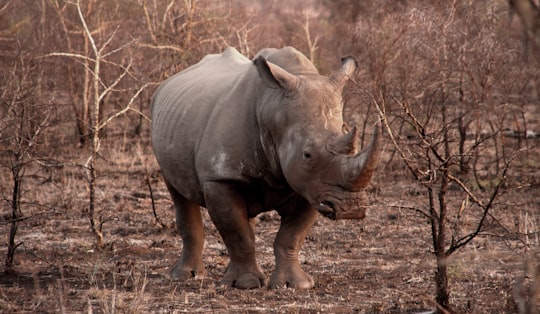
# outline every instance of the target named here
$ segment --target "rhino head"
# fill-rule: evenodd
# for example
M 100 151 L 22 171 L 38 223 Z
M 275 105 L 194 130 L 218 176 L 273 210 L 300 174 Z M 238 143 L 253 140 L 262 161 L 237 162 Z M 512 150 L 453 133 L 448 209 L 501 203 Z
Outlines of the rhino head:
M 259 75 L 269 89 L 273 89 L 272 97 L 278 99 L 269 110 L 273 110 L 273 129 L 272 140 L 282 173 L 292 189 L 303 197 L 322 214 L 331 219 L 360 219 L 365 217 L 366 201 L 365 189 L 374 171 L 378 158 L 378 125 L 376 125 L 370 142 L 364 150 L 359 151 L 358 127 L 349 129 L 343 121 L 343 112 L 342 91 L 345 84 L 357 68 L 357 62 L 351 57 L 343 58 L 341 69 L 330 76 L 321 76 L 309 62 L 311 68 L 304 71 L 287 71 L 285 65 L 280 66 L 266 60 L 262 55 L 254 60 Z

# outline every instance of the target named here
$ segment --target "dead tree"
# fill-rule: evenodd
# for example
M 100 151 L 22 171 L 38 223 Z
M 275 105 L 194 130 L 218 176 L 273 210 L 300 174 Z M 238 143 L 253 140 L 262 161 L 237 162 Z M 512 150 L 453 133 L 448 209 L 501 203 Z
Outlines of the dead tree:
M 75 60 L 82 61 L 85 68 L 85 81 L 89 82 L 92 91 L 89 95 L 89 100 L 92 106 L 91 114 L 92 122 L 90 126 L 91 132 L 91 152 L 84 167 L 87 171 L 89 202 L 87 213 L 91 230 L 96 238 L 96 243 L 98 247 L 104 246 L 102 229 L 105 221 L 101 215 L 97 218 L 98 207 L 96 203 L 96 188 L 98 175 L 97 170 L 97 162 L 101 145 L 101 131 L 113 120 L 129 111 L 134 111 L 142 115 L 140 111 L 132 107 L 134 102 L 146 87 L 153 85 L 149 83 L 143 84 L 138 87 L 128 90 L 121 90 L 117 89 L 120 83 L 131 75 L 132 59 L 123 64 L 111 60 L 111 56 L 135 44 L 135 40 L 126 43 L 117 48 L 110 48 L 117 34 L 118 28 L 108 34 L 103 44 L 98 44 L 93 31 L 89 27 L 87 20 L 79 1 L 69 4 L 75 6 L 79 21 L 83 29 L 83 33 L 90 46 L 89 52 L 85 54 L 66 52 L 57 52 L 48 54 L 47 56 L 67 57 Z M 102 118 L 101 109 L 106 97 L 113 92 L 131 92 L 132 96 L 123 109 L 117 111 L 106 118 Z M 103 67 L 107 64 L 121 70 L 110 83 L 103 84 L 104 71 Z M 102 27 L 98 24 L 97 28 Z
M 510 15 L 517 13 L 523 25 L 524 29 L 524 46 L 525 50 L 524 54 L 526 59 L 528 58 L 530 46 L 529 45 L 529 40 L 532 39 L 534 43 L 538 46 L 540 46 L 540 7 L 532 0 L 509 0 L 510 10 Z

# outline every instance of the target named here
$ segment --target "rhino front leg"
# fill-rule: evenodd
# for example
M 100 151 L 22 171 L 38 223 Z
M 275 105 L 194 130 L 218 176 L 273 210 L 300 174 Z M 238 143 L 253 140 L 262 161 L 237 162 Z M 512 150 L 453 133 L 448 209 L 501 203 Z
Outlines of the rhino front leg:
M 266 277 L 256 263 L 255 254 L 255 238 L 253 228 L 249 221 L 245 200 L 232 184 L 212 182 L 213 183 L 206 183 L 204 187 L 206 207 L 214 224 L 218 230 L 227 248 L 230 258 L 230 262 L 223 278 L 220 284 L 243 289 L 247 289 L 260 288 L 266 285 Z
M 167 187 L 173 199 L 175 209 L 177 232 L 181 235 L 183 242 L 183 247 L 180 259 L 172 267 L 170 273 L 172 278 L 184 281 L 194 277 L 198 277 L 204 275 L 205 271 L 202 259 L 202 254 L 204 242 L 204 231 L 200 206 L 188 200 L 167 183 Z
M 296 208 L 292 213 L 281 214 L 281 225 L 276 237 L 274 244 L 274 251 L 276 263 L 275 270 L 270 278 L 269 288 L 292 287 L 290 288 L 308 289 L 314 287 L 314 280 L 300 267 L 299 260 L 299 253 L 306 236 L 310 228 L 314 223 L 318 214 L 316 210 L 306 204 L 301 208 Z

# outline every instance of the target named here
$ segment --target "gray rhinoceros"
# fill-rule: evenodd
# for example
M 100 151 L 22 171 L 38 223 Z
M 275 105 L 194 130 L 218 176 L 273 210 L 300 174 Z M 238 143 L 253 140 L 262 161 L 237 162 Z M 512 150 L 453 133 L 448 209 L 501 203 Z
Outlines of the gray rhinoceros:
M 152 138 L 153 148 L 175 207 L 177 228 L 183 240 L 182 256 L 171 269 L 173 279 L 186 280 L 204 273 L 202 258 L 204 235 L 200 206 L 207 209 L 227 248 L 231 260 L 220 284 L 246 289 L 262 287 L 267 283 L 266 277 L 257 264 L 255 257 L 255 239 L 250 219 L 262 212 L 276 210 L 281 217 L 281 224 L 274 243 L 275 269 L 270 279 L 269 287 L 311 288 L 314 284 L 313 278 L 301 269 L 298 255 L 307 233 L 316 219 L 318 211 L 331 219 L 352 218 L 363 218 L 365 214 L 365 188 L 371 177 L 378 159 L 377 126 L 369 145 L 359 153 L 357 127 L 348 131 L 343 119 L 342 87 L 358 66 L 352 57 L 343 58 L 341 69 L 331 76 L 322 76 L 306 57 L 292 47 L 280 49 L 263 49 L 252 62 L 233 48 L 228 48 L 221 54 L 208 55 L 198 63 L 171 77 L 161 84 L 155 93 L 152 106 Z

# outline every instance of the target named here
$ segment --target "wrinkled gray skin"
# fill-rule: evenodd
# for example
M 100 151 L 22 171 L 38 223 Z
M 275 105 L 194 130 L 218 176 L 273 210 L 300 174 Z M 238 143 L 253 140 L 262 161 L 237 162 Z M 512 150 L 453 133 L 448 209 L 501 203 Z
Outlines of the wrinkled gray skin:
M 204 237 L 200 206 L 206 207 L 228 250 L 230 262 L 221 283 L 225 285 L 246 289 L 264 287 L 267 283 L 267 279 L 257 264 L 255 257 L 254 232 L 249 220 L 264 211 L 276 210 L 281 217 L 281 224 L 274 243 L 275 269 L 269 281 L 269 288 L 283 287 L 310 288 L 315 284 L 312 278 L 300 268 L 298 255 L 306 235 L 318 215 L 317 211 L 332 219 L 364 217 L 364 189 L 370 180 L 377 158 L 377 127 L 371 142 L 363 152 L 357 153 L 358 139 L 356 127 L 344 134 L 343 109 L 341 93 L 344 84 L 356 69 L 356 60 L 345 57 L 341 69 L 329 77 L 321 76 L 307 58 L 293 48 L 263 49 L 252 62 L 232 48 L 226 49 L 222 54 L 205 56 L 200 62 L 169 78 L 158 88 L 153 98 L 152 113 L 152 140 L 154 151 L 175 206 L 177 228 L 183 240 L 182 256 L 171 269 L 172 278 L 184 280 L 201 275 L 204 271 L 202 256 Z

